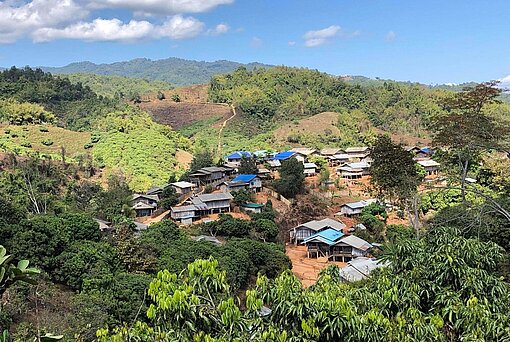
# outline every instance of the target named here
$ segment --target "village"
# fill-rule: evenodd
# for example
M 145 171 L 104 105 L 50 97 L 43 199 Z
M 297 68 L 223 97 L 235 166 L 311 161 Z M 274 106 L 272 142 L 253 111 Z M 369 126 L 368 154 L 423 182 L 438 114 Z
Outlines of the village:
M 369 188 L 371 157 L 370 148 L 366 146 L 344 148 L 326 148 L 319 150 L 301 147 L 281 152 L 257 151 L 237 151 L 225 156 L 221 164 L 204 167 L 190 173 L 187 181 L 181 180 L 150 189 L 147 193 L 133 195 L 132 208 L 136 214 L 137 230 L 147 229 L 150 224 L 168 218 L 184 229 L 195 224 L 213 222 L 225 214 L 248 221 L 252 213 L 261 213 L 268 202 L 280 216 L 290 210 L 296 199 L 288 199 L 276 192 L 271 181 L 280 177 L 279 173 L 282 163 L 293 158 L 302 164 L 307 192 L 329 198 L 328 213 L 312 220 L 300 222 L 292 227 L 284 227 L 280 238 L 285 242 L 285 250 L 292 263 L 292 271 L 306 285 L 312 285 L 318 278 L 320 270 L 332 263 L 341 267 L 341 278 L 347 281 L 361 280 L 373 270 L 384 265 L 374 257 L 381 244 L 375 241 L 368 241 L 356 235 L 366 229 L 359 219 L 365 208 L 373 204 L 383 205 L 390 212 L 389 219 L 392 223 L 407 224 L 406 220 L 395 212 L 389 203 L 379 203 Z M 413 154 L 415 162 L 422 167 L 425 174 L 424 182 L 438 182 L 440 164 L 432 159 L 433 151 L 428 147 L 409 146 L 405 149 Z M 164 211 L 159 205 L 165 187 L 173 188 L 179 199 L 179 203 Z M 244 159 L 256 166 L 256 172 L 245 174 L 238 172 Z M 252 200 L 237 204 L 234 197 L 240 191 L 249 192 Z M 221 244 L 221 240 L 214 236 L 201 235 L 194 238 Z M 107 222 L 99 222 L 107 227 Z

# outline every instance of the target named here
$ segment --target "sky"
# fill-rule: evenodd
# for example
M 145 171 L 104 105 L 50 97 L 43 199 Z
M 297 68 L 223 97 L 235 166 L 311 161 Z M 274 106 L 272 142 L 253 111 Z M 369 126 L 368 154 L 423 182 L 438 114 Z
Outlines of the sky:
M 510 0 L 260 0 L 0 0 L 0 66 L 62 66 L 72 62 L 89 61 L 96 63 L 108 63 L 139 58 L 161 59 L 171 57 L 208 61 L 226 60 L 306 67 L 338 75 L 361 75 L 374 78 L 417 81 L 428 84 L 455 83 L 500 79 L 510 86 Z

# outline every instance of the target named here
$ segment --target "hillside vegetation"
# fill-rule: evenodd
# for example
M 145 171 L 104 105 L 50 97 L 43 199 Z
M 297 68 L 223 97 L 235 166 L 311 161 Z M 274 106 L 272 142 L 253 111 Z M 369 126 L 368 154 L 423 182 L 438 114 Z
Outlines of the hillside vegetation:
M 104 75 L 114 75 L 138 78 L 149 80 L 163 81 L 177 86 L 208 83 L 212 76 L 233 71 L 243 65 L 249 69 L 268 66 L 258 63 L 253 63 L 245 64 L 224 60 L 211 62 L 187 60 L 178 58 L 170 58 L 159 60 L 152 60 L 145 58 L 139 58 L 124 62 L 119 62 L 108 64 L 96 64 L 89 62 L 85 62 L 73 63 L 63 67 L 43 67 L 43 70 L 56 74 L 71 74 L 82 73 Z
M 432 90 L 416 85 L 405 85 L 394 82 L 385 82 L 381 87 L 364 87 L 347 83 L 341 79 L 316 71 L 284 67 L 276 67 L 269 69 L 259 69 L 252 71 L 241 68 L 231 74 L 216 76 L 211 80 L 209 95 L 210 101 L 232 103 L 241 109 L 246 119 L 254 123 L 260 130 L 286 122 L 324 112 L 360 111 L 362 116 L 366 116 L 374 126 L 391 132 L 412 134 L 418 136 L 425 135 L 424 124 L 426 118 L 440 111 L 438 100 L 450 93 L 439 90 Z
M 0 73 L 0 118 L 1 127 L 0 148 L 7 152 L 12 152 L 22 155 L 31 155 L 36 152 L 42 157 L 60 160 L 63 154 L 67 161 L 80 161 L 85 157 L 93 161 L 94 166 L 104 169 L 109 173 L 113 171 L 124 173 L 132 190 L 143 191 L 153 186 L 166 183 L 170 175 L 184 172 L 185 164 L 181 165 L 176 154 L 179 149 L 191 151 L 191 145 L 189 141 L 166 126 L 155 123 L 147 113 L 130 106 L 119 99 L 109 99 L 95 94 L 89 87 L 79 83 L 74 84 L 66 78 L 56 77 L 39 70 L 13 68 Z
M 115 97 L 120 98 L 130 99 L 136 96 L 151 93 L 163 92 L 174 88 L 171 84 L 161 81 L 151 81 L 144 79 L 133 78 L 113 75 L 107 76 L 88 74 L 70 74 L 65 76 L 74 84 L 81 84 L 88 87 L 97 94 L 103 96 L 111 98 Z

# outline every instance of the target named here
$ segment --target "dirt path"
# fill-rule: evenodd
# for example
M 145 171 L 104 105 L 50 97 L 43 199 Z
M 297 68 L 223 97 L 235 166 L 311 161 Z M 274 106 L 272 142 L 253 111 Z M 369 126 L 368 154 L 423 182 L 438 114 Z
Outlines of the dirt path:
M 221 125 L 218 135 L 218 143 L 217 152 L 220 157 L 221 157 L 222 153 L 221 154 L 222 140 L 222 134 L 224 129 L 229 121 L 233 119 L 237 114 L 236 110 L 234 105 L 231 105 L 231 108 L 233 115 L 225 120 Z
M 168 210 L 159 215 L 155 217 L 150 217 L 145 220 L 143 220 L 142 224 L 150 225 L 153 223 L 157 223 L 162 221 L 166 216 L 170 214 L 170 210 Z

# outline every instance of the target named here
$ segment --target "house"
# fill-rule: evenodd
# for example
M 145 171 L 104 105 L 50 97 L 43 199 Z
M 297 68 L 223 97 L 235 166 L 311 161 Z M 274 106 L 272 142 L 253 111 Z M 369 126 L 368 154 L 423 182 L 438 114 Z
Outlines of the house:
M 226 157 L 226 161 L 231 164 L 239 166 L 242 159 L 243 158 L 252 158 L 252 154 L 250 152 L 244 151 L 237 151 L 231 154 Z
M 309 156 L 315 155 L 317 154 L 317 150 L 309 148 L 294 148 L 289 151 L 294 152 L 295 152 L 295 155 L 296 159 L 304 163 L 305 162 L 307 161 Z
M 215 245 L 220 246 L 222 245 L 221 241 L 219 241 L 216 237 L 207 235 L 201 235 L 197 236 L 191 237 L 191 239 L 198 242 L 202 241 L 209 242 Z
M 231 168 L 219 167 L 204 167 L 194 172 L 189 175 L 191 182 L 198 186 L 203 185 L 216 185 L 220 183 L 225 180 L 227 172 L 229 172 Z
M 182 196 L 188 195 L 188 194 L 192 193 L 195 187 L 196 187 L 194 183 L 192 183 L 184 181 L 180 181 L 178 182 L 170 183 L 170 187 L 171 186 L 175 189 L 176 193 Z
M 204 216 L 210 214 L 217 213 L 230 212 L 231 205 L 231 201 L 234 197 L 229 193 L 212 193 L 208 194 L 200 194 L 190 199 L 191 203 L 196 207 L 196 216 Z
M 359 215 L 362 213 L 363 208 L 373 203 L 375 203 L 378 201 L 375 199 L 369 199 L 367 200 L 363 200 L 356 202 L 346 203 L 341 206 L 340 210 L 341 211 L 334 215 L 354 216 Z
M 439 171 L 439 166 L 441 165 L 437 162 L 431 159 L 427 159 L 423 160 L 418 160 L 417 163 L 422 166 L 425 170 L 428 176 L 437 175 Z
M 132 208 L 135 212 L 137 217 L 147 216 L 151 216 L 157 208 L 157 204 L 159 200 L 158 195 L 133 194 L 132 199 Z
M 229 182 L 226 182 L 221 185 L 220 188 L 223 192 L 231 192 L 240 190 L 245 189 L 251 190 L 255 192 L 260 192 L 262 189 L 262 183 L 261 178 L 254 174 L 241 174 L 236 177 Z
M 337 169 L 337 174 L 340 174 L 343 178 L 352 179 L 358 179 L 363 177 L 361 176 L 364 176 L 369 175 L 370 165 L 366 162 L 357 162 L 353 163 L 349 163 L 345 165 L 338 168 Z
M 349 160 L 352 161 L 360 161 L 365 158 L 370 154 L 369 147 L 365 146 L 361 147 L 350 147 L 345 149 L 345 153 L 349 155 Z
M 362 257 L 367 255 L 369 250 L 373 247 L 370 243 L 354 235 L 348 235 L 336 241 L 331 247 L 329 258 L 335 261 L 347 262 L 353 259 L 358 257 Z
M 339 153 L 341 154 L 335 154 L 331 156 L 328 157 L 328 161 L 330 166 L 335 167 L 333 166 L 343 165 L 349 162 L 349 155 L 344 153 Z
M 420 153 L 421 148 L 417 146 L 407 146 L 406 145 L 405 150 L 413 154 L 414 155 L 416 155 L 419 151 Z
M 183 224 L 192 224 L 193 220 L 198 217 L 197 210 L 197 208 L 193 205 L 183 205 L 185 206 L 181 206 L 171 207 L 170 213 L 170 217 L 175 221 L 179 222 Z
M 241 209 L 246 212 L 253 213 L 261 213 L 264 206 L 265 206 L 264 204 L 256 203 L 251 203 L 249 202 L 241 205 Z
M 281 152 L 276 154 L 272 159 L 272 160 L 276 160 L 281 162 L 282 161 L 287 160 L 295 156 L 296 154 L 296 152 L 291 151 L 287 151 L 285 152 Z
M 335 230 L 341 232 L 345 229 L 346 225 L 342 222 L 334 220 L 330 218 L 326 218 L 322 220 L 315 220 L 304 223 L 295 227 L 290 230 L 290 241 L 296 244 L 303 242 L 307 238 L 319 232 L 330 228 Z
M 358 257 L 366 256 L 372 247 L 372 245 L 364 240 L 353 235 L 346 235 L 341 232 L 328 228 L 309 237 L 302 242 L 307 248 L 307 254 L 309 258 L 325 257 L 333 261 L 339 261 L 346 262 Z
M 331 246 L 335 244 L 344 234 L 340 231 L 330 228 L 321 231 L 310 236 L 303 241 L 302 244 L 305 244 L 307 248 L 307 254 L 308 258 L 329 257 Z
M 327 158 L 328 157 L 338 154 L 342 154 L 344 152 L 339 148 L 324 148 L 320 150 L 319 154 L 322 156 Z
M 281 161 L 279 160 L 271 160 L 267 161 L 267 162 L 270 168 L 274 170 L 280 168 L 281 166 Z
M 346 266 L 340 269 L 340 279 L 345 282 L 359 281 L 367 277 L 374 270 L 383 267 L 387 266 L 387 264 L 378 260 L 374 258 L 364 257 L 358 257 L 348 262 Z
M 261 178 L 262 179 L 267 179 L 271 177 L 271 171 L 269 169 L 265 168 L 258 168 L 257 171 L 257 176 Z
M 314 163 L 304 163 L 304 173 L 306 177 L 308 177 L 315 176 L 317 171 L 317 165 Z
M 430 158 L 433 154 L 433 151 L 428 147 L 424 147 L 415 153 L 415 158 L 420 159 Z
M 158 187 L 154 187 L 150 189 L 146 192 L 146 195 L 157 195 L 159 199 L 161 196 L 165 187 L 169 185 L 163 185 L 165 186 Z

